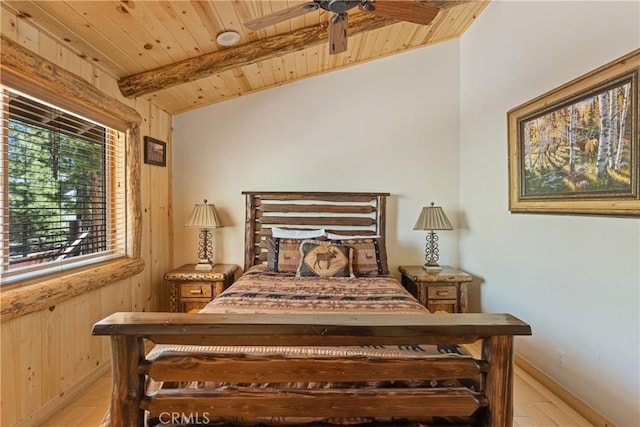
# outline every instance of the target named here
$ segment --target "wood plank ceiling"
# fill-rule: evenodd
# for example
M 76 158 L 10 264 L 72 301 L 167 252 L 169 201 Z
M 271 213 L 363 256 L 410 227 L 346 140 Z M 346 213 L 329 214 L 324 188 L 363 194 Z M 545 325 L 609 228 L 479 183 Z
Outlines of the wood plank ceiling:
M 348 48 L 344 53 L 330 55 L 327 40 L 327 22 L 333 13 L 320 9 L 257 31 L 251 31 L 243 26 L 244 22 L 306 2 L 303 1 L 154 1 L 144 0 L 102 1 L 25 1 L 1 0 L 2 13 L 16 18 L 2 20 L 4 34 L 7 25 L 18 25 L 20 20 L 25 20 L 64 45 L 80 56 L 88 58 L 120 82 L 121 90 L 126 97 L 144 96 L 173 115 L 203 106 L 345 67 L 458 37 L 464 32 L 487 5 L 485 0 L 448 2 L 444 1 L 427 2 L 443 6 L 431 24 L 423 25 L 385 19 L 361 12 L 357 7 L 349 11 Z M 231 48 L 216 44 L 217 36 L 228 29 L 240 33 L 240 42 Z

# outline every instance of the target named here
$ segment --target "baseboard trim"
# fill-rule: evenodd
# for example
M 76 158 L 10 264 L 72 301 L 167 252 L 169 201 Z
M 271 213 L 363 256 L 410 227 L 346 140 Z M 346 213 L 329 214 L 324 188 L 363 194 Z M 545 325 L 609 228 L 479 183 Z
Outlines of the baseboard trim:
M 53 415 L 58 412 L 71 403 L 84 393 L 102 377 L 111 370 L 111 363 L 109 361 L 99 366 L 94 370 L 79 381 L 60 397 L 51 400 L 44 405 L 28 417 L 17 423 L 14 427 L 28 427 L 39 426 L 43 424 Z
M 565 388 L 534 365 L 520 355 L 515 354 L 515 364 L 524 372 L 538 382 L 584 418 L 597 427 L 616 427 L 615 424 Z

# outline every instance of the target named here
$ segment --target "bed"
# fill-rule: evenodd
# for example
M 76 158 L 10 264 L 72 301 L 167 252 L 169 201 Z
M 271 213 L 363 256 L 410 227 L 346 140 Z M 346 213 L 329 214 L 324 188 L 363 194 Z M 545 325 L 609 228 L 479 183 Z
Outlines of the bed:
M 115 313 L 94 325 L 93 334 L 111 337 L 113 380 L 111 405 L 104 424 L 115 426 L 176 425 L 352 425 L 452 425 L 512 426 L 513 412 L 513 336 L 532 334 L 529 325 L 509 314 L 430 314 L 386 271 L 386 193 L 286 192 L 243 192 L 246 200 L 244 275 L 199 313 Z M 481 342 L 480 355 L 471 355 L 464 346 Z M 322 230 L 315 238 L 306 234 Z

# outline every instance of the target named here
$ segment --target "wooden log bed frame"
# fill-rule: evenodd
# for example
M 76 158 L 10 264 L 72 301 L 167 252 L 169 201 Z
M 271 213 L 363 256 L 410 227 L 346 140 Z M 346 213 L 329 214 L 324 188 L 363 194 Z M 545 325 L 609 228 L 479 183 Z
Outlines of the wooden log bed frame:
M 465 420 L 464 425 L 503 427 L 513 424 L 513 357 L 514 336 L 532 334 L 529 325 L 509 314 L 429 314 L 408 316 L 384 314 L 209 314 L 123 312 L 112 314 L 94 325 L 93 334 L 111 337 L 113 386 L 109 417 L 111 426 L 145 426 L 145 412 L 188 415 L 192 423 L 204 414 L 214 414 L 218 417 L 367 417 L 421 419 L 448 417 Z M 284 192 L 244 192 L 246 200 L 245 249 L 245 270 L 266 260 L 265 238 L 271 235 L 271 227 L 323 228 L 346 234 L 385 236 L 386 193 Z M 360 357 L 338 357 L 329 359 L 260 357 L 227 354 L 175 353 L 146 359 L 145 340 L 158 344 L 225 346 L 362 346 L 433 344 L 470 344 L 482 339 L 481 356 L 460 358 L 450 357 L 372 359 Z M 375 389 L 341 388 L 302 390 L 265 389 L 248 390 L 226 389 L 170 389 L 147 392 L 144 385 L 147 378 L 165 382 L 188 381 L 210 381 L 234 383 L 268 383 L 350 381 L 383 381 L 425 379 L 471 379 L 476 387 Z

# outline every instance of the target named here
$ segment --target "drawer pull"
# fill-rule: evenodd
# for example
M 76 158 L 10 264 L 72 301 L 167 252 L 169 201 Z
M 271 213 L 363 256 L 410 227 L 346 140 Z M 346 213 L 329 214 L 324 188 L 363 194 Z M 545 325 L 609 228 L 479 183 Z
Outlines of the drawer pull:
M 435 293 L 439 296 L 445 296 L 449 295 L 449 291 L 438 291 Z
M 195 295 L 202 295 L 203 293 L 203 291 L 201 287 L 200 289 L 194 290 L 190 290 L 190 294 Z

